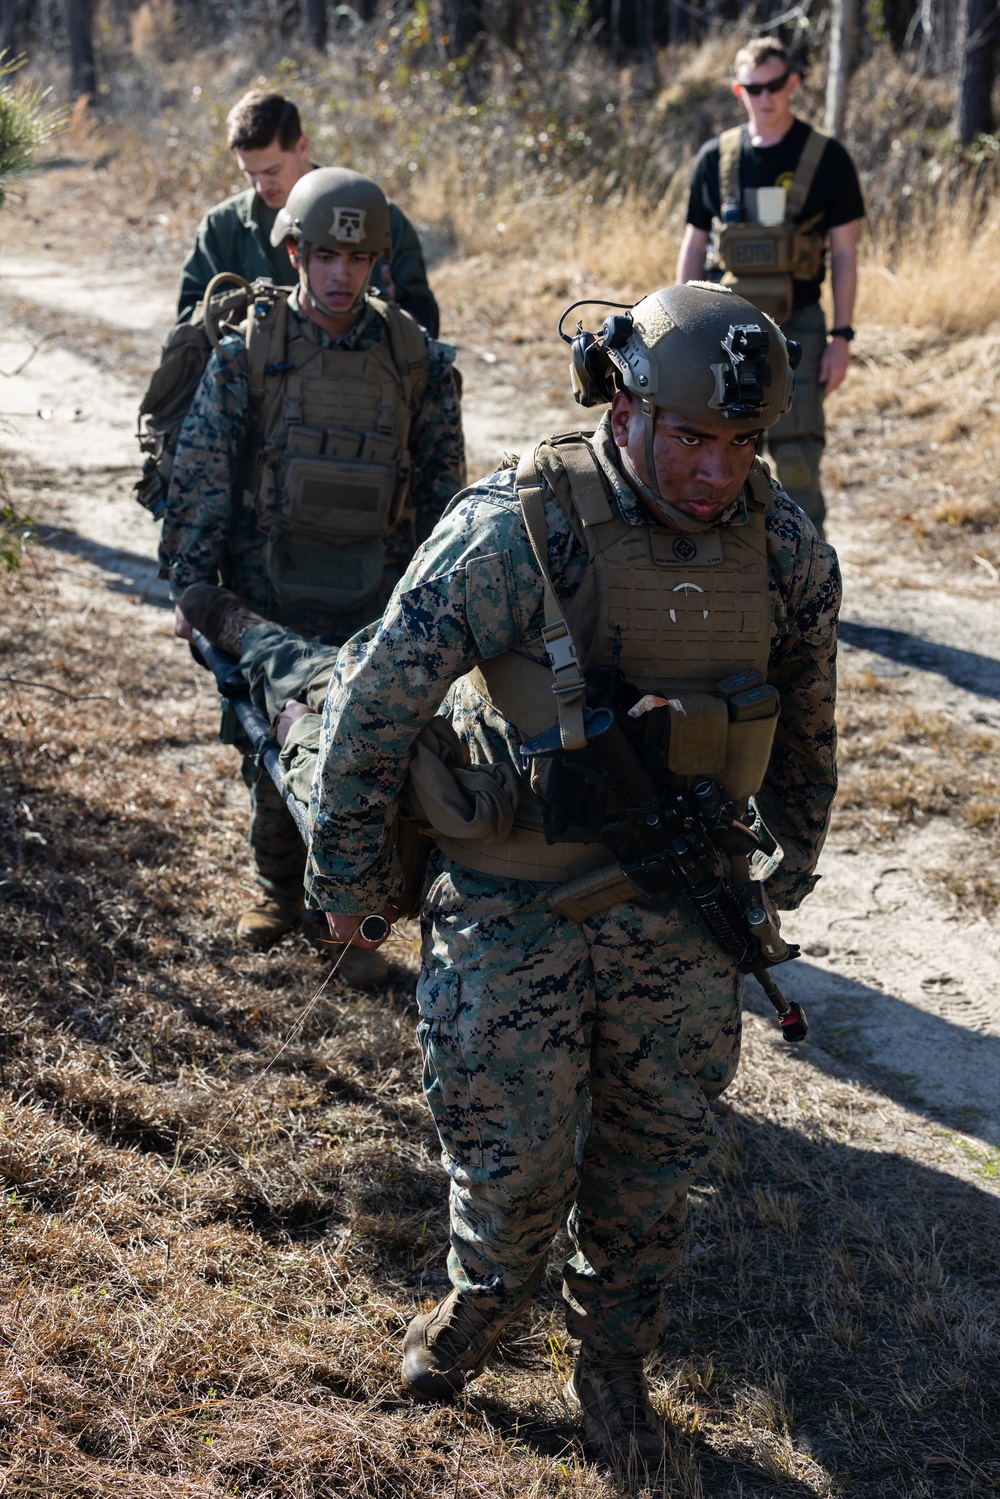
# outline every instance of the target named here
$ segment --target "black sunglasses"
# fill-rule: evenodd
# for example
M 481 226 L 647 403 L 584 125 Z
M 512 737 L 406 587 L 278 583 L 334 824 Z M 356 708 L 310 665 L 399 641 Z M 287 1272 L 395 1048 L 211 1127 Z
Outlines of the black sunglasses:
M 753 83 L 744 83 L 737 80 L 741 89 L 748 94 L 755 97 L 765 92 L 776 94 L 783 89 L 794 71 L 790 69 L 777 78 L 765 82 Z

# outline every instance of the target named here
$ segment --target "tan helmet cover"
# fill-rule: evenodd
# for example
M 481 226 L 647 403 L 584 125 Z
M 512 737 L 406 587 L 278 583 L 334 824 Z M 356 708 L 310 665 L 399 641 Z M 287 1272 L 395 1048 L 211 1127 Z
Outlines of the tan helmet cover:
M 615 364 L 622 387 L 644 401 L 702 423 L 720 425 L 731 431 L 749 432 L 772 426 L 791 406 L 794 380 L 783 332 L 764 313 L 727 287 L 698 281 L 662 288 L 639 301 L 632 310 L 633 332 L 620 348 L 606 347 L 607 356 Z M 722 344 L 733 326 L 755 325 L 769 336 L 766 361 L 771 377 L 761 408 L 751 416 L 737 418 L 720 409 L 721 371 L 728 361 Z
M 271 244 L 277 247 L 290 237 L 329 250 L 362 251 L 377 255 L 389 252 L 391 246 L 388 202 L 380 187 L 372 179 L 344 168 L 319 168 L 308 172 L 294 184 L 284 207 L 279 211 L 271 233 Z

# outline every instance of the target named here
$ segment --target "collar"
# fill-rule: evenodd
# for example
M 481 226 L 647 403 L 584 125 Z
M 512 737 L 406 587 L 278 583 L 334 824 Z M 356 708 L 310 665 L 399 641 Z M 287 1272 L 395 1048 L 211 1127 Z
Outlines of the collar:
M 662 513 L 664 507 L 636 475 L 628 473 L 622 462 L 623 452 L 614 441 L 610 424 L 610 413 L 606 412 L 590 441 L 590 446 L 609 485 L 623 520 L 632 525 L 661 523 L 669 527 L 667 519 L 656 521 L 640 497 L 645 492 Z M 707 531 L 723 524 L 738 526 L 746 524 L 749 518 L 746 500 L 746 485 L 734 502 L 715 520 L 709 524 L 694 522 L 668 504 L 665 508 L 668 516 L 677 517 L 676 529 L 691 532 Z
M 244 226 L 256 228 L 270 245 L 270 234 L 277 217 L 278 210 L 270 208 L 256 190 L 249 188 L 237 198 L 237 214 Z
M 299 288 L 297 285 L 288 298 L 288 311 L 304 331 L 310 331 L 316 338 L 320 346 L 325 348 L 350 350 L 355 348 L 362 338 L 373 331 L 373 321 L 376 325 L 379 321 L 378 315 L 366 301 L 362 316 L 346 335 L 335 339 L 319 325 L 308 318 L 301 306 L 299 298 Z

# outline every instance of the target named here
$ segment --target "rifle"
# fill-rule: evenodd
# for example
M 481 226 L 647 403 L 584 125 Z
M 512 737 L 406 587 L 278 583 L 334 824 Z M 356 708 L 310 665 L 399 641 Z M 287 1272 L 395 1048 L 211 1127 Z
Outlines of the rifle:
M 224 721 L 227 713 L 232 713 L 238 723 L 256 763 L 271 776 L 308 849 L 310 838 L 307 808 L 285 788 L 280 762 L 280 749 L 272 734 L 267 719 L 253 706 L 247 684 L 234 658 L 213 645 L 199 631 L 193 630 L 194 654 L 214 674 L 220 695 Z
M 651 778 L 612 707 L 598 707 L 584 711 L 585 749 L 567 752 L 562 749 L 558 724 L 520 746 L 523 760 L 550 759 L 545 816 L 546 841 L 601 842 L 617 856 L 620 863 L 581 877 L 549 893 L 549 902 L 559 911 L 578 920 L 607 909 L 617 901 L 680 891 L 689 899 L 703 923 L 741 973 L 753 974 L 776 1010 L 785 1041 L 801 1041 L 809 1029 L 803 1007 L 787 999 L 766 970 L 799 955 L 799 947 L 783 942 L 773 906 L 759 881 L 751 902 L 741 903 L 727 877 L 722 853 L 747 867 L 748 855 L 764 849 L 757 835 L 739 819 L 737 804 L 724 801 L 720 788 L 707 777 L 695 781 L 688 793 L 665 791 Z

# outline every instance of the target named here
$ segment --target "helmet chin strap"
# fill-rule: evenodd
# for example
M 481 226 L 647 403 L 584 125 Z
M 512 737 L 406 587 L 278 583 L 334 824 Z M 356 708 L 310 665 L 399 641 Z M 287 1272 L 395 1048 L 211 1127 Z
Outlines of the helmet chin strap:
M 304 241 L 299 241 L 299 264 L 298 268 L 300 299 L 311 306 L 318 313 L 329 318 L 339 320 L 352 316 L 361 309 L 367 294 L 367 282 L 349 309 L 345 310 L 331 308 L 321 300 L 311 288 L 308 277 L 308 260 L 310 245 Z
M 692 534 L 706 533 L 718 524 L 718 520 L 703 521 L 692 518 L 666 500 L 660 492 L 657 482 L 653 448 L 656 408 L 646 399 L 640 403 L 644 418 L 646 464 L 650 482 L 643 481 L 639 476 L 625 448 L 620 449 L 622 464 L 633 487 L 642 495 L 653 510 L 669 525 L 684 532 Z

